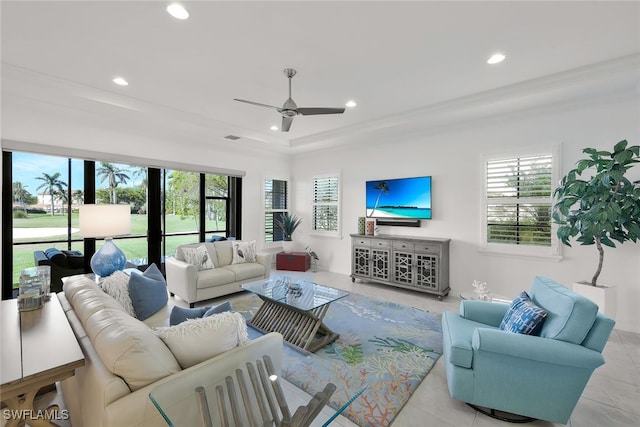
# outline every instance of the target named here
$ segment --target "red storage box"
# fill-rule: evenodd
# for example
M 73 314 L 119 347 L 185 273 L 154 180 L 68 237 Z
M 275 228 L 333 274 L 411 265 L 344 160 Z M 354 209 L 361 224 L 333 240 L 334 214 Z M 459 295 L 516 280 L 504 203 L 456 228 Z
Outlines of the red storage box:
M 277 254 L 276 261 L 276 268 L 279 270 L 302 271 L 307 271 L 310 267 L 310 257 L 308 253 L 302 252 L 295 252 L 289 253 L 281 252 Z

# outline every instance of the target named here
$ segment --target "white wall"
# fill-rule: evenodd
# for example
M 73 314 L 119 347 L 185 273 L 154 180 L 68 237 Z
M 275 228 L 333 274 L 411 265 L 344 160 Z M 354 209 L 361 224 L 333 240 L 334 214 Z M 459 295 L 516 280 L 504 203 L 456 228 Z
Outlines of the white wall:
M 454 293 L 471 289 L 471 282 L 475 279 L 486 281 L 492 292 L 512 297 L 522 290 L 528 290 L 534 275 L 545 275 L 567 285 L 574 281 L 590 279 L 598 262 L 595 246 L 562 248 L 563 260 L 558 261 L 479 254 L 481 231 L 481 200 L 483 180 L 483 156 L 519 147 L 547 145 L 561 143 L 563 175 L 573 167 L 583 148 L 611 149 L 616 142 L 626 138 L 632 145 L 640 145 L 640 104 L 636 95 L 623 99 L 603 101 L 593 105 L 551 110 L 495 119 L 489 123 L 425 136 L 399 137 L 393 142 L 371 140 L 363 146 L 293 155 L 292 174 L 294 178 L 294 212 L 303 215 L 304 224 L 297 237 L 300 246 L 309 244 L 319 254 L 321 268 L 350 275 L 351 263 L 349 233 L 357 233 L 357 218 L 365 213 L 365 180 L 412 176 L 433 175 L 433 220 L 423 221 L 421 228 L 399 227 L 381 227 L 381 233 L 451 238 L 450 285 Z M 601 283 L 618 285 L 617 328 L 640 332 L 640 277 L 637 266 L 640 262 L 640 243 L 628 242 L 614 250 L 606 248 L 604 269 L 600 278 Z M 311 179 L 314 174 L 342 171 L 342 206 L 343 238 L 339 239 L 314 236 L 310 234 Z

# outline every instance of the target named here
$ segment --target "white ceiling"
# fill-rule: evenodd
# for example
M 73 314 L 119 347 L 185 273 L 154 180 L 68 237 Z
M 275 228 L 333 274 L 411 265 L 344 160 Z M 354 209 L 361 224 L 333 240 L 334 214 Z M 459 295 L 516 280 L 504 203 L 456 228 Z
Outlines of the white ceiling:
M 640 2 L 443 2 L 423 1 L 401 2 L 215 1 L 184 2 L 191 18 L 182 22 L 165 13 L 165 1 L 40 1 L 1 1 L 2 81 L 3 109 L 11 108 L 15 98 L 49 100 L 69 107 L 143 120 L 178 118 L 200 128 L 214 139 L 231 133 L 254 141 L 297 147 L 345 134 L 433 117 L 439 107 L 456 108 L 474 101 L 477 109 L 489 108 L 511 89 L 526 88 L 531 98 L 545 82 L 568 87 L 565 76 L 580 74 L 571 70 L 599 70 L 600 83 L 615 79 L 617 68 L 606 63 L 632 62 L 637 71 L 640 55 Z M 300 107 L 339 107 L 352 98 L 359 105 L 341 115 L 296 117 L 289 133 L 270 131 L 270 125 L 281 125 L 278 112 L 232 101 L 234 97 L 280 106 L 287 98 L 287 82 L 281 71 L 288 66 L 299 70 L 293 81 L 293 98 Z M 489 66 L 485 60 L 496 51 L 504 52 L 508 57 L 501 65 Z M 126 87 L 116 86 L 111 80 L 120 75 L 131 83 Z M 491 104 L 485 94 L 494 94 Z M 640 75 L 634 72 L 635 85 Z

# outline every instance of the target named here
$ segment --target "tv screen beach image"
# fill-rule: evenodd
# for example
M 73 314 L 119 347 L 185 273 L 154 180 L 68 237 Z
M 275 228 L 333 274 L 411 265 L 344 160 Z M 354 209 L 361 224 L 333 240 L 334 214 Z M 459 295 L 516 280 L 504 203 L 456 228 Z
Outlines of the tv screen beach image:
M 406 178 L 370 181 L 366 181 L 366 217 L 379 218 L 429 219 L 432 218 L 431 205 L 431 176 Z

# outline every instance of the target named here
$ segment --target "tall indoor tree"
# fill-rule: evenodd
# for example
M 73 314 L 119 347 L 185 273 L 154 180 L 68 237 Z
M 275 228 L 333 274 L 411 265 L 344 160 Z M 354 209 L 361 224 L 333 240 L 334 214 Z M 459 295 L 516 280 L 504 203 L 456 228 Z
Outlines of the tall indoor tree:
M 599 151 L 593 148 L 587 148 L 582 151 L 589 156 L 578 161 L 575 169 L 571 170 L 562 179 L 554 194 L 557 199 L 553 209 L 553 219 L 559 226 L 557 234 L 563 244 L 570 246 L 569 240 L 575 237 L 583 245 L 596 245 L 599 255 L 598 264 L 590 285 L 596 286 L 598 278 L 601 272 L 604 258 L 604 246 L 615 247 L 615 240 L 621 244 L 627 241 L 636 242 L 640 237 L 640 180 L 631 181 L 629 172 L 640 160 L 640 146 L 629 146 L 625 139 L 615 145 L 613 151 Z

